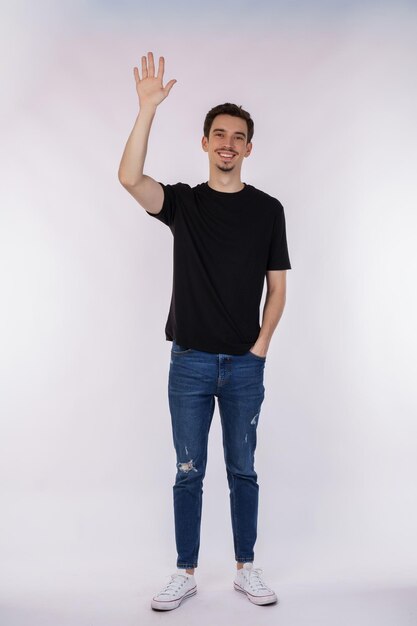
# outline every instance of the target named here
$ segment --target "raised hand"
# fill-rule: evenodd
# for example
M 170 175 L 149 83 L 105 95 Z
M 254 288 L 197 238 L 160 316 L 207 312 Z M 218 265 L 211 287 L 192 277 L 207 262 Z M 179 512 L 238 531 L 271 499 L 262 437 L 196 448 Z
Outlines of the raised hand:
M 160 56 L 157 76 L 155 76 L 155 71 L 153 53 L 149 51 L 147 57 L 142 55 L 142 79 L 140 79 L 138 67 L 134 67 L 134 74 L 139 101 L 141 107 L 148 104 L 159 105 L 168 95 L 172 87 L 177 79 L 170 80 L 163 88 L 164 61 L 164 57 Z

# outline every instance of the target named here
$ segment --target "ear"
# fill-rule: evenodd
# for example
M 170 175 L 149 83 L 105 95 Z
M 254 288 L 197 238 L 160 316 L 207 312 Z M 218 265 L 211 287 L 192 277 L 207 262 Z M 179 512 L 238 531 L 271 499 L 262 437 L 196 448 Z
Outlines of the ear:
M 251 154 L 252 148 L 253 146 L 251 142 L 249 142 L 246 147 L 246 150 L 245 157 L 247 157 Z
M 203 150 L 206 152 L 208 151 L 208 139 L 204 136 L 203 136 L 201 141 Z

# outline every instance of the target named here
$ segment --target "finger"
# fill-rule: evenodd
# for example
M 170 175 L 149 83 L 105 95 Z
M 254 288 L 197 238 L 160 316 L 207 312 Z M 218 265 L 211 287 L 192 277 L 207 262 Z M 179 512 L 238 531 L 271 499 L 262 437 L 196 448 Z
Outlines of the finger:
M 135 67 L 133 68 L 134 76 L 135 80 L 137 84 L 140 82 L 139 72 L 137 67 Z
M 148 75 L 147 64 L 146 60 L 146 56 L 142 56 L 142 79 L 147 77 Z
M 154 77 L 155 73 L 154 62 L 153 54 L 154 53 L 150 52 L 148 54 L 148 59 L 149 71 L 148 76 L 150 77 Z
M 164 90 L 166 93 L 167 96 L 169 94 L 172 87 L 177 81 L 176 79 L 173 79 L 169 81 L 165 87 Z
M 161 83 L 162 83 L 164 72 L 164 58 L 162 55 L 159 60 L 159 62 L 157 78 L 160 79 Z

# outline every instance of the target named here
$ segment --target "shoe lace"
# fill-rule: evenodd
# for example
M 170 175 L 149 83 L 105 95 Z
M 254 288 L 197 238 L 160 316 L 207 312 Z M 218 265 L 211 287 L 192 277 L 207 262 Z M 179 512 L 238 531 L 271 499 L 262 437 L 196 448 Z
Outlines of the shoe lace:
M 181 586 L 187 581 L 187 576 L 180 574 L 175 573 L 171 575 L 170 580 L 167 584 L 161 591 L 158 595 L 169 595 L 172 593 L 176 593 Z
M 272 592 L 272 591 L 264 582 L 261 577 L 263 570 L 260 568 L 253 568 L 250 572 L 250 584 L 257 590 L 263 590 Z

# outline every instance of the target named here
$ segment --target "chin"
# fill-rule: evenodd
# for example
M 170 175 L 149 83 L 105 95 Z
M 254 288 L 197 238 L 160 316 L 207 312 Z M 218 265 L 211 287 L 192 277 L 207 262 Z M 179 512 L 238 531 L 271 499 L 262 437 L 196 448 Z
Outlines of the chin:
M 217 165 L 217 168 L 222 171 L 225 172 L 231 172 L 234 168 L 234 166 L 230 167 L 224 167 Z

